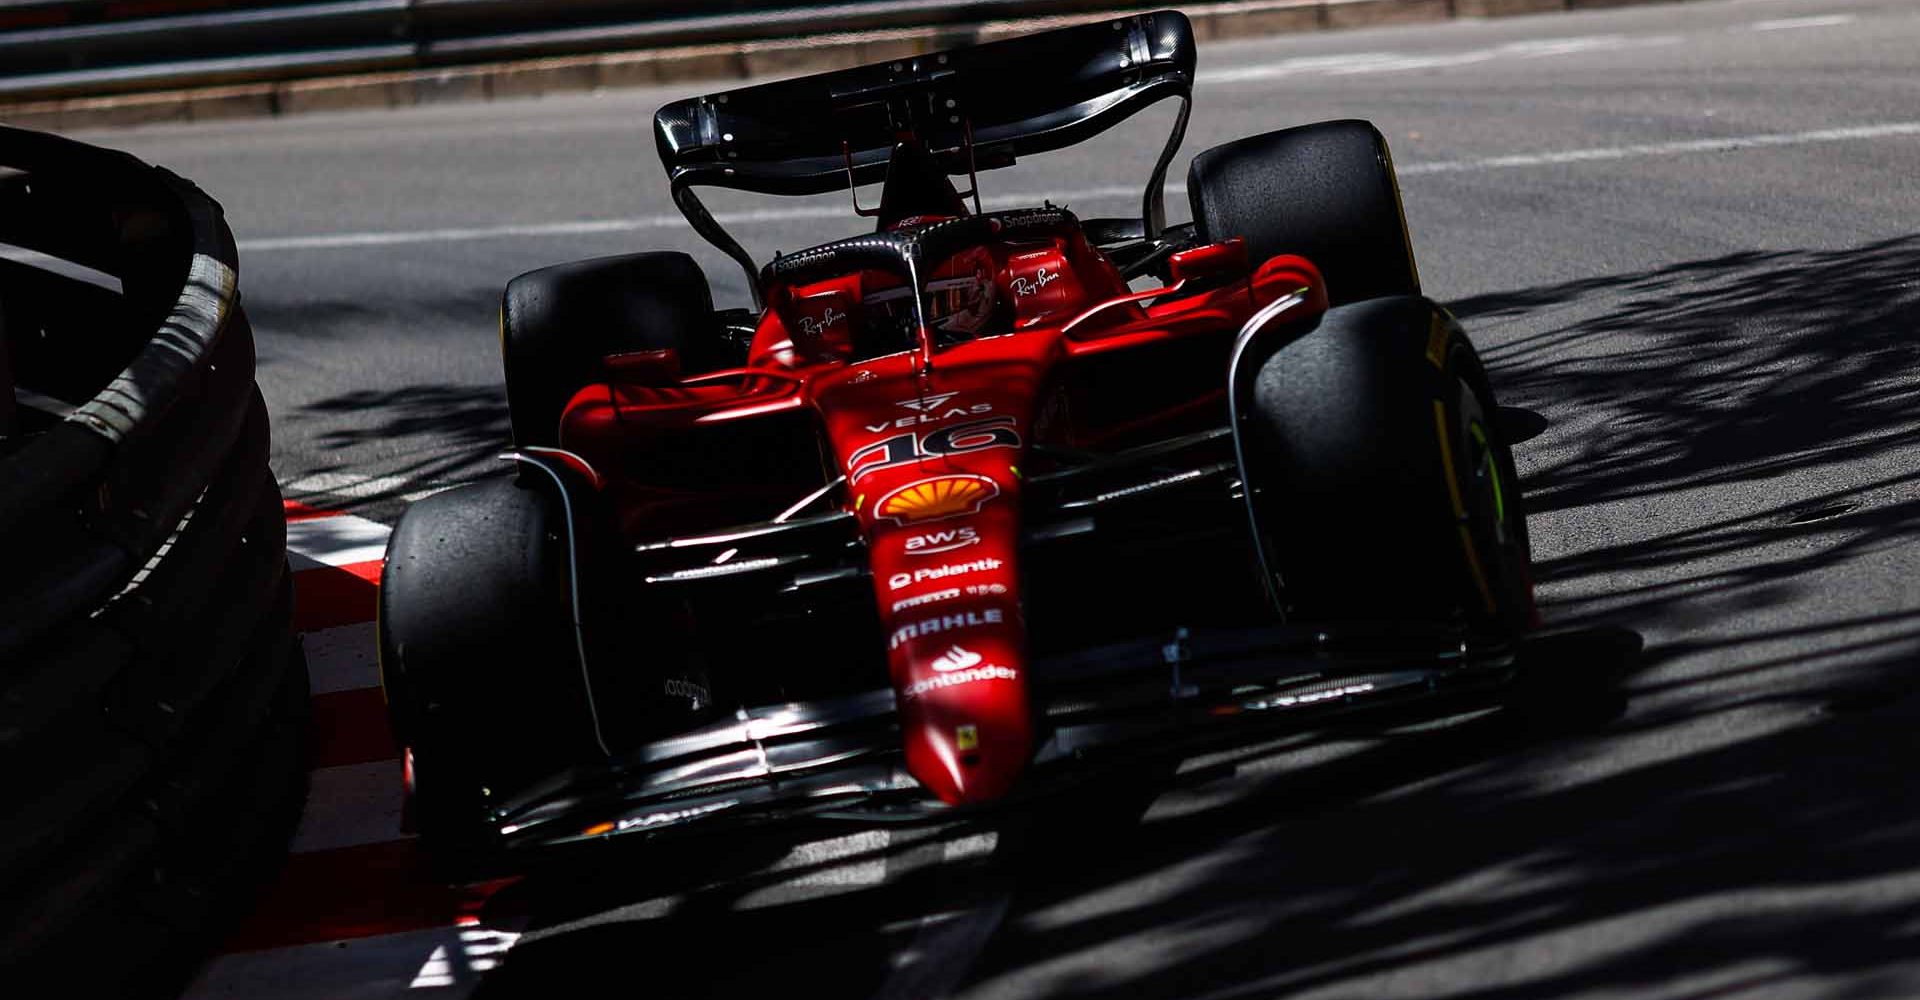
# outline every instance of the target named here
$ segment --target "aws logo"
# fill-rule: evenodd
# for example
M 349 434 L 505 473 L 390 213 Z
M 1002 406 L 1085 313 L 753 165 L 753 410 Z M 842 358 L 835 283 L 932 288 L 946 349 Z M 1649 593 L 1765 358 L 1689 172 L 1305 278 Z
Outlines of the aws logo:
M 928 555 L 951 551 L 980 543 L 981 538 L 974 528 L 957 528 L 944 530 L 930 531 L 910 536 L 905 540 L 905 551 L 910 555 Z

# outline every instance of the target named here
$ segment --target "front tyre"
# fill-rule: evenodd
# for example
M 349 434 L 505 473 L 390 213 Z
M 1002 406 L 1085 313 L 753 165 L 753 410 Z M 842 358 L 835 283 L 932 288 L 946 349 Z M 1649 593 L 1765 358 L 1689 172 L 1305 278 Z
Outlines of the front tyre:
M 1499 412 L 1476 352 L 1449 314 L 1424 298 L 1401 295 L 1332 308 L 1309 330 L 1278 328 L 1255 332 L 1244 341 L 1235 366 L 1236 422 L 1259 541 L 1287 615 L 1314 620 L 1429 621 L 1495 637 L 1514 637 L 1534 620 L 1524 508 L 1510 451 L 1493 416 Z
M 505 478 L 469 485 L 421 500 L 409 507 L 392 533 L 383 571 L 378 628 L 381 677 L 396 738 L 409 751 L 410 819 L 438 873 L 453 877 L 482 866 L 492 837 L 485 813 L 503 794 L 598 750 L 592 745 L 593 719 L 577 664 L 567 568 L 568 527 L 552 491 Z
M 1420 285 L 1391 156 L 1385 139 L 1371 123 L 1357 119 L 1315 123 L 1247 137 L 1206 150 L 1192 160 L 1187 187 L 1198 234 L 1207 243 L 1242 237 L 1255 265 L 1281 253 L 1307 257 L 1323 274 L 1331 304 L 1338 305 L 1386 296 L 1419 294 Z

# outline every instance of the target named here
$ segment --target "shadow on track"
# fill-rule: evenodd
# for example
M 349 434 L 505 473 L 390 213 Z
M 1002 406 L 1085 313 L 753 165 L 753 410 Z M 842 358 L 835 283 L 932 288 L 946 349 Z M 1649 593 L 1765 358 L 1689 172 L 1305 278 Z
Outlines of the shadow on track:
M 430 384 L 391 390 L 357 390 L 323 399 L 299 408 L 292 420 L 315 420 L 327 427 L 315 440 L 326 449 L 359 449 L 372 444 L 382 452 L 378 479 L 357 487 L 348 505 L 358 512 L 390 521 L 398 516 L 402 498 L 415 491 L 507 473 L 498 456 L 510 447 L 511 432 L 503 387 Z M 319 467 L 306 470 L 302 478 L 332 473 L 355 474 L 362 469 Z M 323 496 L 311 501 L 323 507 L 344 506 Z
M 1920 539 L 1920 481 L 1910 458 L 1920 426 L 1920 236 L 1837 251 L 1750 253 L 1467 300 L 1453 306 L 1476 334 L 1522 314 L 1543 333 L 1481 340 L 1501 398 L 1552 420 L 1527 475 L 1533 510 L 1570 518 L 1600 507 L 1719 484 L 1745 490 L 1741 513 L 1539 562 L 1539 579 L 1577 597 L 1547 609 L 1556 623 L 1688 621 L 1702 606 L 1734 612 L 1795 606 L 1789 624 L 1767 629 L 1678 629 L 1683 638 L 1649 649 L 1630 687 L 1636 704 L 1625 719 L 1592 736 L 1531 745 L 1493 718 L 1406 740 L 1353 742 L 1276 770 L 1241 770 L 1218 795 L 1198 786 L 1140 827 L 1092 835 L 1024 894 L 963 996 L 1210 998 L 1410 996 L 1464 1000 L 1587 995 L 1709 997 L 1783 992 L 1866 998 L 1920 993 L 1920 799 L 1911 794 L 1911 735 L 1920 721 L 1920 614 L 1906 592 L 1824 603 L 1806 591 L 1806 576 L 1911 547 Z
M 1484 352 L 1506 401 L 1558 411 L 1571 401 L 1595 415 L 1594 431 L 1573 454 L 1532 471 L 1528 481 L 1531 510 L 1543 512 L 1709 484 L 1754 479 L 1774 472 L 1865 460 L 1911 438 L 1920 423 L 1920 386 L 1906 376 L 1920 366 L 1920 236 L 1909 236 L 1845 250 L 1750 252 L 1668 266 L 1645 272 L 1479 296 L 1450 304 L 1471 331 L 1497 330 L 1501 320 L 1581 312 L 1590 302 L 1603 304 L 1600 312 Z
M 1806 604 L 1793 624 L 1741 632 L 1705 631 L 1649 648 L 1630 686 L 1636 708 L 1601 732 L 1542 739 L 1496 715 L 1417 735 L 1337 740 L 1283 755 L 1256 751 L 1192 773 L 1140 823 L 1067 816 L 1018 861 L 1014 905 L 962 993 L 973 997 L 1204 998 L 1412 996 L 1472 1000 L 1600 994 L 1707 998 L 1778 989 L 1859 998 L 1920 994 L 1920 810 L 1907 757 L 1920 716 L 1920 609 Z M 1547 610 L 1557 624 L 1683 620 L 1701 608 L 1757 609 L 1804 601 L 1806 575 L 1914 544 L 1920 528 L 1920 475 L 1895 461 L 1920 427 L 1908 374 L 1920 370 L 1920 236 L 1847 250 L 1742 254 L 1455 303 L 1474 331 L 1522 314 L 1566 319 L 1485 352 L 1504 400 L 1542 414 L 1528 483 L 1535 510 L 1561 516 L 1710 485 L 1751 487 L 1758 500 L 1737 514 L 1540 561 L 1539 579 L 1573 594 Z M 893 866 L 912 847 L 887 847 L 888 880 L 813 896 L 769 896 L 771 875 L 717 883 L 672 858 L 526 884 L 498 907 L 530 915 L 529 934 L 477 995 L 497 998 L 612 985 L 658 995 L 871 994 L 914 940 L 913 926 L 985 866 Z M 457 416 L 427 393 L 327 402 L 368 408 L 399 435 Z M 474 419 L 499 422 L 446 458 L 478 462 L 504 438 L 504 412 L 474 391 Z M 1833 488 L 1779 484 L 1785 470 L 1858 468 L 1886 468 Z

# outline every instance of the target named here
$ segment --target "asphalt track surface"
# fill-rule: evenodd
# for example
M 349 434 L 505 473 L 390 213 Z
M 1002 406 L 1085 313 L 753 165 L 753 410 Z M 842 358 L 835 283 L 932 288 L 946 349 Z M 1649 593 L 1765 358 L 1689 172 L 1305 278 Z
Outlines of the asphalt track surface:
M 1202 82 L 1185 153 L 1265 128 L 1339 116 L 1373 118 L 1392 141 L 1426 289 L 1464 318 L 1517 420 L 1542 602 L 1551 625 L 1625 627 L 1644 639 L 1624 716 L 1596 731 L 1530 738 L 1485 719 L 1388 739 L 1357 735 L 1191 763 L 1138 821 L 1097 813 L 989 837 L 841 838 L 765 863 L 743 850 L 625 861 L 593 874 L 528 882 L 495 898 L 523 933 L 497 970 L 458 987 L 481 996 L 554 995 L 568 986 L 668 995 L 1063 997 L 1887 997 L 1920 995 L 1920 798 L 1913 795 L 1920 634 L 1920 156 L 1920 7 L 1891 0 L 1715 0 L 1682 5 L 1269 39 L 1202 48 Z M 675 220 L 645 125 L 668 90 L 91 134 L 180 171 L 221 198 L 242 244 L 242 290 L 260 340 L 260 378 L 275 417 L 275 469 L 294 495 L 390 523 L 408 494 L 490 473 L 506 427 L 493 324 L 499 287 L 517 272 L 561 260 L 661 246 L 695 251 L 724 301 L 744 299 L 740 277 Z M 1086 214 L 1125 214 L 1151 156 L 1147 126 L 985 178 L 996 201 L 1049 196 Z M 853 231 L 836 198 L 784 203 L 743 197 L 721 203 L 754 251 L 791 250 Z

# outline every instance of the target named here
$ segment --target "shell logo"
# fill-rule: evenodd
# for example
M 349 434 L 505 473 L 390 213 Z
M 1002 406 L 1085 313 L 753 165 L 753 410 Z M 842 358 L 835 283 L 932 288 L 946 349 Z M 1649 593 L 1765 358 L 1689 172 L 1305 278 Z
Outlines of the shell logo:
M 944 519 L 977 512 L 985 502 L 997 496 L 1000 491 L 996 483 L 984 477 L 971 475 L 948 475 L 923 480 L 903 486 L 883 496 L 876 504 L 875 516 L 888 518 L 901 525 Z

